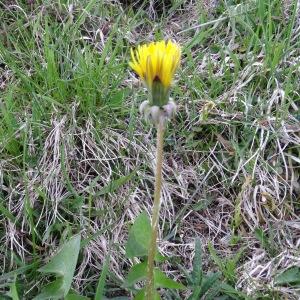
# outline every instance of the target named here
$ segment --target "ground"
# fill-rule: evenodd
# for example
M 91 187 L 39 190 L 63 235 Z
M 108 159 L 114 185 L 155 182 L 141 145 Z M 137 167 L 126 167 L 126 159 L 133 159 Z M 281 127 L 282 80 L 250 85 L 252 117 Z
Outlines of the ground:
M 182 60 L 171 93 L 178 106 L 178 113 L 169 125 L 165 136 L 162 203 L 159 245 L 160 252 L 170 258 L 161 265 L 168 276 L 184 283 L 185 277 L 179 265 L 190 271 L 194 252 L 195 238 L 200 238 L 204 272 L 221 272 L 220 282 L 228 284 L 238 292 L 221 299 L 299 299 L 300 295 L 300 217 L 300 115 L 299 111 L 300 41 L 300 2 L 291 0 L 165 1 L 156 2 L 84 0 L 10 1 L 0 1 L 0 240 L 0 293 L 4 299 L 32 299 L 51 278 L 38 271 L 64 243 L 78 233 L 85 242 L 81 248 L 71 288 L 82 296 L 93 297 L 106 257 L 110 255 L 109 272 L 106 278 L 106 297 L 133 295 L 121 285 L 133 261 L 125 258 L 125 246 L 130 226 L 142 211 L 151 212 L 154 176 L 156 129 L 141 118 L 138 111 L 139 104 L 147 98 L 147 93 L 140 81 L 128 65 L 131 47 L 154 40 L 172 39 L 182 46 Z M 162 299 L 183 299 L 189 292 L 178 295 L 161 290 Z

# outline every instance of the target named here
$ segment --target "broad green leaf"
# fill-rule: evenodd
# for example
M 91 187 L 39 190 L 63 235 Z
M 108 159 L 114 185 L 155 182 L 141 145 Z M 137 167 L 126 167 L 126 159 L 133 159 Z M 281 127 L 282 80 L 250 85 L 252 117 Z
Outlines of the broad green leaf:
M 59 299 L 65 297 L 68 293 L 70 289 L 74 274 L 78 257 L 80 246 L 80 235 L 76 235 L 61 247 L 60 251 L 51 259 L 49 263 L 39 269 L 40 272 L 47 274 L 55 274 L 57 277 L 57 279 L 44 287 L 39 295 L 34 298 L 36 300 L 48 299 L 50 296 L 52 300 L 53 299 Z
M 205 294 L 215 283 L 218 279 L 220 277 L 221 273 L 212 273 L 204 278 L 202 282 L 201 289 L 200 298 L 205 295 Z
M 10 287 L 9 293 L 8 291 L 7 295 L 9 298 L 10 296 L 12 300 L 19 300 L 19 299 L 16 283 L 16 277 L 18 276 L 15 276 L 15 280 L 11 283 L 10 284 L 9 288 Z
M 126 249 L 126 256 L 129 258 L 145 256 L 147 255 L 151 237 L 151 224 L 149 219 L 146 213 L 142 212 L 136 219 L 129 232 L 129 235 L 128 240 L 126 244 L 125 251 Z
M 195 253 L 193 261 L 193 269 L 191 273 L 188 277 L 188 279 L 191 283 L 192 287 L 192 293 L 189 297 L 188 300 L 196 300 L 200 299 L 201 292 L 202 288 L 201 286 L 203 277 L 202 264 L 202 258 L 201 243 L 199 238 L 195 238 Z
M 183 273 L 182 274 L 185 278 L 188 285 L 193 285 L 193 280 L 191 274 L 187 271 L 189 270 L 184 269 L 186 268 L 180 265 L 178 265 L 179 270 Z
M 135 300 L 144 300 L 146 299 L 145 294 L 145 288 L 143 289 L 141 289 L 136 295 L 134 299 Z M 154 300 L 161 300 L 160 295 L 159 296 L 158 292 L 155 291 Z
M 69 294 L 63 299 L 66 300 L 89 300 L 91 299 L 87 297 L 74 294 Z
M 72 291 L 73 292 L 68 293 L 68 295 L 63 299 L 66 300 L 90 300 L 90 298 L 83 296 L 79 295 Z
M 125 281 L 124 285 L 127 287 L 133 286 L 135 283 L 146 278 L 147 274 L 147 262 L 142 262 L 144 263 L 140 263 L 133 266 L 130 270 Z
M 80 243 L 80 235 L 76 235 L 63 245 L 58 253 L 51 259 L 49 263 L 39 269 L 40 272 L 47 273 L 54 273 L 58 275 L 64 276 L 68 276 L 70 280 L 70 275 L 72 275 L 72 278 L 76 267 L 77 259 L 79 253 Z M 71 273 L 72 270 L 72 274 L 69 273 Z
M 130 298 L 122 296 L 118 297 L 110 298 L 104 298 L 104 300 L 130 300 Z
M 250 298 L 245 294 L 242 292 L 241 292 L 228 284 L 223 282 L 224 283 L 220 283 L 219 288 L 220 289 L 222 293 L 224 293 L 229 296 L 230 296 L 230 299 L 238 300 L 242 299 L 247 300 L 253 299 L 251 298 Z
M 225 268 L 225 264 L 219 257 L 216 251 L 211 243 L 209 241 L 208 245 L 208 249 L 211 256 L 213 260 L 217 265 L 222 272 L 223 272 L 224 268 Z
M 169 259 L 167 258 L 169 257 L 164 256 L 157 250 L 155 256 L 155 258 L 154 258 L 156 262 L 164 262 Z
M 186 287 L 182 284 L 175 281 L 167 277 L 163 272 L 158 269 L 155 269 L 154 272 L 154 283 L 156 287 L 172 289 L 185 289 Z
M 193 286 L 192 288 L 193 292 L 192 293 L 189 297 L 188 300 L 196 300 L 200 299 L 201 291 L 201 286 Z
M 126 257 L 130 258 L 146 256 L 147 254 L 147 248 L 143 245 L 142 245 L 137 241 L 135 236 L 133 232 L 132 231 L 129 235 L 128 239 L 126 243 L 125 249 L 126 253 Z
M 194 285 L 198 285 L 201 286 L 203 272 L 202 274 L 202 258 L 201 243 L 199 238 L 198 237 L 195 241 L 195 253 L 193 261 L 193 269 L 191 275 L 193 282 Z
M 279 285 L 296 284 L 300 284 L 300 268 L 298 267 L 293 267 L 289 269 L 276 276 L 275 281 L 275 285 Z
M 48 284 L 42 288 L 42 292 L 33 299 L 35 300 L 49 300 L 47 299 L 56 300 L 60 299 L 64 296 L 65 292 L 64 286 L 63 277 L 59 277 L 61 278 L 58 278 L 54 281 Z
M 107 256 L 104 263 L 103 267 L 98 283 L 96 293 L 94 299 L 97 300 L 102 300 L 104 296 L 105 284 L 106 277 L 108 272 L 109 262 L 110 261 L 109 256 Z

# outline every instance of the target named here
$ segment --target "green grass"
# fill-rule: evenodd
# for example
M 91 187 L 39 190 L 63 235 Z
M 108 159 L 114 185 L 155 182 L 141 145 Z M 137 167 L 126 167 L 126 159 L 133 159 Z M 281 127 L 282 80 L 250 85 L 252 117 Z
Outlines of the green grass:
M 125 258 L 125 244 L 130 226 L 139 212 L 151 210 L 153 185 L 153 163 L 155 147 L 155 130 L 141 119 L 137 108 L 147 95 L 128 66 L 130 47 L 155 39 L 172 38 L 182 45 L 183 58 L 171 95 L 178 104 L 178 114 L 168 127 L 165 143 L 165 159 L 160 251 L 170 259 L 162 265 L 168 276 L 182 282 L 186 280 L 178 263 L 190 272 L 195 238 L 200 237 L 203 252 L 202 265 L 205 273 L 220 271 L 224 299 L 242 299 L 246 290 L 255 299 L 298 299 L 299 282 L 289 278 L 273 285 L 275 279 L 297 266 L 299 214 L 299 74 L 299 14 L 294 1 L 267 0 L 247 1 L 219 1 L 217 6 L 185 1 L 164 1 L 165 5 L 158 6 L 152 1 L 133 6 L 127 3 L 95 0 L 73 1 L 8 1 L 0 1 L 0 299 L 33 299 L 53 277 L 38 272 L 73 235 L 81 234 L 81 247 L 72 284 L 74 293 L 93 299 L 96 293 L 109 299 L 119 296 L 132 297 L 131 291 L 123 287 L 124 279 L 133 262 Z M 188 292 L 180 293 L 161 291 L 163 299 L 188 299 Z M 259 266 L 266 269 L 264 273 L 254 269 Z M 211 254 L 208 250 L 208 242 L 212 243 Z

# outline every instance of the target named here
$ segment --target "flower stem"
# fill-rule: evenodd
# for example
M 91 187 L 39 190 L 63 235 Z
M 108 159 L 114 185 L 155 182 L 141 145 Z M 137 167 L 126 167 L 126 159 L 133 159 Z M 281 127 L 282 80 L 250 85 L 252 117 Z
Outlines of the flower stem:
M 164 125 L 162 121 L 160 121 L 157 126 L 157 140 L 156 163 L 155 181 L 154 198 L 152 212 L 151 237 L 148 255 L 147 277 L 146 296 L 146 300 L 154 300 L 155 291 L 154 282 L 154 257 L 155 259 L 157 241 L 159 216 L 160 204 L 161 188 L 162 184 L 162 167 L 163 157 Z

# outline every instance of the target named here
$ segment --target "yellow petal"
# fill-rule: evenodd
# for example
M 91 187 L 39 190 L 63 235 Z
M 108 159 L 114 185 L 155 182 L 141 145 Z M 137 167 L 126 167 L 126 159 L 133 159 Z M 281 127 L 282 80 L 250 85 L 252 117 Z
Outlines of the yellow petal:
M 131 60 L 132 60 L 129 64 L 132 69 L 145 81 L 148 87 L 152 86 L 154 80 L 159 79 L 165 88 L 169 88 L 172 82 L 174 74 L 179 64 L 181 54 L 180 47 L 175 43 L 170 40 L 166 41 L 152 42 L 148 44 L 139 45 L 136 50 L 131 50 Z

